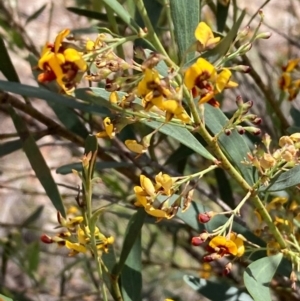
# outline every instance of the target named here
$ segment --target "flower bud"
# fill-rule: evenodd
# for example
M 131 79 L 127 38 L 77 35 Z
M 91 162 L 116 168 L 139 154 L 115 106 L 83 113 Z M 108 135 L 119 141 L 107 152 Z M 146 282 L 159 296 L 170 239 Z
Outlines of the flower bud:
M 54 242 L 52 238 L 49 236 L 45 234 L 42 234 L 40 238 L 40 239 L 43 243 L 50 244 Z
M 251 109 L 254 103 L 254 102 L 250 100 L 250 101 L 247 102 L 243 104 L 242 109 L 243 107 L 243 113 L 246 114 L 249 110 L 250 109 Z
M 236 98 L 236 103 L 238 107 L 238 108 L 242 108 L 242 107 L 244 103 L 242 98 L 239 94 Z
M 239 54 L 242 55 L 246 54 L 247 52 L 251 50 L 252 46 L 252 43 L 249 42 L 241 46 L 238 50 Z
M 205 237 L 201 237 L 201 235 L 200 235 L 197 237 L 193 237 L 191 242 L 193 246 L 199 246 L 205 242 L 208 236 L 208 232 L 207 235 L 206 239 Z
M 231 134 L 231 130 L 229 129 L 225 129 L 224 131 L 225 135 L 230 136 Z
M 272 141 L 270 136 L 269 134 L 265 134 L 262 138 L 262 142 L 266 148 L 268 151 L 269 149 L 269 148 L 271 141 Z
M 211 211 L 207 212 L 201 213 L 198 215 L 198 218 L 199 222 L 204 223 L 205 223 L 209 222 L 211 218 L 215 215 L 215 212 Z
M 209 254 L 203 257 L 203 261 L 205 262 L 209 262 L 220 259 L 222 256 L 220 254 L 216 253 L 213 253 Z
M 236 129 L 240 135 L 243 135 L 245 133 L 245 129 L 241 126 L 237 125 L 239 126 L 236 126 Z
M 249 34 L 250 26 L 246 26 L 244 29 L 237 33 L 237 37 L 236 40 L 238 41 L 244 39 Z
M 237 65 L 232 67 L 231 66 L 231 70 L 237 71 L 238 72 L 249 73 L 251 69 L 249 66 L 245 65 Z
M 255 127 L 244 127 L 244 130 L 254 135 L 259 135 L 261 134 L 261 130 Z
M 260 39 L 269 39 L 271 37 L 272 33 L 270 32 L 265 32 L 261 33 L 260 32 L 257 36 L 256 34 L 255 40 Z

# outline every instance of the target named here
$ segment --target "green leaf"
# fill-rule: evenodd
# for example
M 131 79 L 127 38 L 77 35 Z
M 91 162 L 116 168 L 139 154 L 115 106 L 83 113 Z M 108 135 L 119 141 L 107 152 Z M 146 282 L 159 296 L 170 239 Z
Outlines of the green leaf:
M 145 208 L 140 208 L 131 218 L 128 223 L 125 235 L 122 249 L 119 261 L 112 271 L 115 276 L 119 275 L 122 270 L 130 252 L 136 241 L 140 235 L 142 227 L 143 226 L 146 215 L 147 215 L 144 209 Z
M 44 207 L 44 206 L 40 205 L 42 206 L 38 206 L 34 212 L 33 212 L 23 221 L 21 225 L 23 226 L 21 227 L 27 227 L 38 219 L 41 215 L 43 211 Z
M 26 255 L 28 262 L 28 272 L 31 273 L 36 272 L 38 268 L 39 262 L 40 246 L 38 241 L 35 241 L 28 246 L 26 250 Z
M 0 70 L 7 79 L 8 80 L 14 82 L 18 82 L 20 81 L 17 73 L 11 60 L 4 42 L 3 38 L 0 35 L 0 51 L 1 55 L 0 64 Z M 6 89 L 0 88 L 1 89 L 5 90 Z
M 64 96 L 50 91 L 39 87 L 35 87 L 27 85 L 11 82 L 0 80 L 0 90 L 6 91 L 25 96 L 30 97 L 46 100 L 47 102 L 56 104 L 62 106 L 68 107 L 80 110 L 84 112 L 91 113 L 95 113 L 102 116 L 106 116 L 106 110 L 104 113 L 103 108 L 91 104 L 87 104 L 80 102 L 76 101 L 73 97 Z
M 272 301 L 269 285 L 283 257 L 283 256 L 280 252 L 279 254 L 272 256 L 262 258 L 252 263 L 248 266 L 244 272 L 244 282 L 247 289 L 255 301 Z
M 0 295 L 0 301 L 13 301 L 13 299 L 7 297 L 1 294 Z
M 97 162 L 95 165 L 95 170 L 110 169 L 116 169 L 126 167 L 131 167 L 134 165 L 133 164 L 125 162 Z M 72 173 L 72 169 L 79 171 L 80 171 L 82 167 L 82 163 L 73 163 L 71 164 L 63 165 L 56 170 L 56 173 L 66 175 L 64 174 L 68 174 Z
M 132 18 L 123 6 L 116 0 L 102 0 L 105 4 L 111 8 L 117 15 L 118 16 L 129 26 L 134 33 L 138 33 L 139 31 L 139 27 L 138 25 Z
M 189 286 L 200 294 L 212 301 L 252 301 L 252 298 L 245 292 L 243 290 L 233 286 L 229 286 L 227 283 L 223 282 L 224 283 L 219 283 L 203 279 L 190 275 L 184 275 L 183 279 Z
M 214 170 L 216 181 L 217 179 L 218 188 L 220 197 L 229 207 L 233 209 L 235 206 L 235 205 L 232 188 L 230 183 L 224 170 L 220 168 Z
M 222 133 L 219 138 L 219 142 L 223 150 L 227 155 L 230 161 L 240 172 L 248 183 L 251 185 L 254 183 L 253 169 L 252 167 L 242 163 L 245 159 L 247 157 L 247 153 L 251 152 L 249 147 L 244 137 L 239 134 L 235 131 L 231 131 L 233 132 L 228 136 Z M 223 113 L 220 109 L 212 107 L 211 105 L 205 105 L 205 121 L 206 125 L 213 134 L 216 134 L 220 132 L 228 121 L 227 117 Z
M 43 11 L 44 11 L 47 6 L 47 3 L 43 5 L 27 18 L 25 24 L 26 25 L 32 21 L 38 18 Z
M 217 28 L 218 32 L 223 32 L 225 28 L 227 18 L 229 7 L 230 6 L 228 2 L 228 5 L 223 5 L 220 0 L 219 2 L 218 0 L 217 5 L 217 14 L 216 12 Z
M 215 157 L 206 150 L 206 149 L 187 129 L 174 125 L 168 123 L 163 126 L 159 129 L 159 132 L 163 133 L 168 136 L 173 138 L 196 152 L 209 160 L 215 160 Z M 145 124 L 154 129 L 156 129 L 161 126 L 161 123 L 155 121 L 141 120 L 141 122 Z
M 141 274 L 142 266 L 142 257 L 141 236 L 140 232 L 134 243 L 126 260 L 123 268 L 121 274 L 121 287 L 123 299 L 125 301 L 141 301 L 142 283 L 142 272 Z
M 178 46 L 178 52 L 180 61 L 182 61 L 186 52 L 191 45 L 195 41 L 194 32 L 196 28 L 199 23 L 200 9 L 200 5 L 199 0 L 189 0 L 187 5 L 187 0 L 173 0 L 169 2 L 174 28 L 175 39 Z M 191 52 L 186 58 L 190 59 L 194 56 Z
M 260 187 L 259 191 L 264 191 L 273 192 L 282 190 L 298 185 L 300 182 L 300 165 L 298 165 L 285 172 L 281 173 L 276 177 L 270 181 L 270 184 L 266 187 L 264 186 Z
M 106 13 L 102 13 L 85 9 L 83 9 L 75 7 L 67 7 L 67 10 L 80 16 L 84 16 L 89 18 L 101 21 L 103 21 L 107 22 L 108 20 L 107 14 Z M 116 20 L 118 24 L 122 22 L 124 24 L 123 20 L 117 17 Z
M 26 125 L 12 107 L 9 107 L 9 112 L 14 123 L 16 129 L 20 136 L 22 143 L 23 149 L 37 177 L 44 188 L 47 194 L 55 208 L 65 217 L 65 212 L 61 197 L 58 190 L 57 186 L 45 161 L 34 139 L 28 130 Z

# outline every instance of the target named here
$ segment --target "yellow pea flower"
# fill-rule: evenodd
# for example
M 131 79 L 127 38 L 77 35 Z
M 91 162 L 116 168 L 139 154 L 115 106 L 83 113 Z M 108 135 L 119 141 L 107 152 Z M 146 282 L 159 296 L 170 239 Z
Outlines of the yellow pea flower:
M 38 81 L 43 82 L 48 82 L 56 80 L 58 84 L 66 93 L 71 93 L 76 84 L 76 77 L 79 71 L 86 71 L 87 65 L 82 56 L 78 51 L 70 47 L 66 47 L 63 43 L 64 38 L 68 36 L 70 32 L 69 28 L 60 32 L 57 36 L 55 40 L 54 44 L 47 43 L 44 47 L 42 52 L 41 57 L 38 62 L 39 69 L 45 71 L 38 76 Z
M 214 37 L 214 35 L 210 27 L 204 22 L 200 22 L 197 27 L 195 31 L 195 36 L 198 41 L 200 45 L 201 46 L 197 49 L 200 51 L 202 51 L 206 49 L 210 49 L 214 47 L 220 40 L 220 37 Z
M 125 144 L 130 151 L 140 154 L 144 153 L 147 151 L 147 147 L 146 149 L 142 144 L 140 144 L 135 140 L 127 140 L 126 139 Z

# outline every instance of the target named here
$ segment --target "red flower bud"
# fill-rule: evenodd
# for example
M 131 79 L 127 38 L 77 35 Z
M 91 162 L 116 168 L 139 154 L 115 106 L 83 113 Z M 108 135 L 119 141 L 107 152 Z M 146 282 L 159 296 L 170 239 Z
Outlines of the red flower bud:
M 194 246 L 198 246 L 202 244 L 202 243 L 206 241 L 204 240 L 199 237 L 193 237 L 191 241 L 192 245 Z
M 52 239 L 52 238 L 45 234 L 42 234 L 40 238 L 40 239 L 43 243 L 50 244 L 54 242 Z
M 204 223 L 206 223 L 210 221 L 211 217 L 208 213 L 209 212 L 204 212 L 206 213 L 200 213 L 198 216 L 198 218 L 199 222 Z

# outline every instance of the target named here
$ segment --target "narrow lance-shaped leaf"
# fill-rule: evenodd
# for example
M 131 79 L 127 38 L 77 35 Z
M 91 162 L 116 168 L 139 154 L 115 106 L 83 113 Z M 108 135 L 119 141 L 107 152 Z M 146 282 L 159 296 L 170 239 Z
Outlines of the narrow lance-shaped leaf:
M 192 44 L 195 39 L 194 36 L 194 32 L 199 22 L 200 10 L 200 5 L 199 0 L 189 0 L 188 2 L 185 0 L 173 0 L 169 1 L 171 12 L 174 28 L 175 37 L 178 47 L 178 51 L 180 60 L 183 60 L 185 54 L 188 49 Z M 189 54 L 186 58 L 191 59 L 193 54 Z
M 118 264 L 114 267 L 113 272 L 114 275 L 117 276 L 119 275 L 131 250 L 131 249 L 135 243 L 136 239 L 139 237 L 146 215 L 144 208 L 140 208 L 132 217 L 129 222 L 126 231 L 122 249 L 120 257 Z
M 81 102 L 76 101 L 75 99 L 70 97 L 61 95 L 50 91 L 43 88 L 25 85 L 19 83 L 11 82 L 0 80 L 0 90 L 10 92 L 21 95 L 45 100 L 50 103 L 54 103 L 59 105 L 68 107 L 80 110 L 84 112 L 92 113 L 92 112 L 100 115 L 105 117 L 107 110 L 104 111 L 101 107 L 92 104 L 88 104 Z
M 28 130 L 26 125 L 12 107 L 9 107 L 9 111 L 17 131 L 19 133 L 22 143 L 23 149 L 37 177 L 44 188 L 47 194 L 55 208 L 65 217 L 65 212 L 61 197 L 56 184 L 46 163 L 44 158 L 41 153 L 34 139 Z
M 133 19 L 122 5 L 116 0 L 102 0 L 105 4 L 109 6 L 124 22 L 126 24 L 136 33 L 138 33 L 139 29 L 139 27 L 138 25 Z
M 0 51 L 1 55 L 0 64 L 0 70 L 7 79 L 8 80 L 14 82 L 19 82 L 19 78 L 17 73 L 13 65 L 4 42 L 3 38 L 0 35 Z
M 141 301 L 142 283 L 142 272 L 141 274 L 142 266 L 142 258 L 141 235 L 140 231 L 139 234 L 133 245 L 127 258 L 124 266 L 121 273 L 121 285 L 123 300 L 126 301 Z

